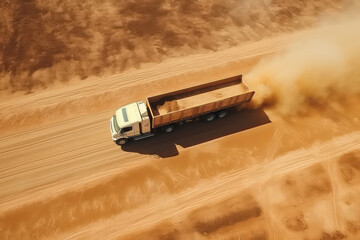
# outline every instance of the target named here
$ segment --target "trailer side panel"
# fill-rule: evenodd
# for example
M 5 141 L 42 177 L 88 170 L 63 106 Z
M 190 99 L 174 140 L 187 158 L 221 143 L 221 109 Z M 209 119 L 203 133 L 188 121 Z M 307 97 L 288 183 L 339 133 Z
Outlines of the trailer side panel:
M 248 102 L 252 99 L 254 93 L 242 80 L 242 75 L 232 77 L 188 88 L 151 97 L 146 100 L 152 116 L 152 127 L 155 128 L 165 125 L 196 117 L 207 113 L 216 111 L 221 109 Z

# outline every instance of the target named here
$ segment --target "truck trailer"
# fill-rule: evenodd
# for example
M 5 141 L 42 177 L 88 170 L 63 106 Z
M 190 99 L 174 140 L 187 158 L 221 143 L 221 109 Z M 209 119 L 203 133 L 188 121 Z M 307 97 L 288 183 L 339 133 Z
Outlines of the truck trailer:
M 146 98 L 145 101 L 140 101 L 128 104 L 118 109 L 111 119 L 110 124 L 111 135 L 114 142 L 119 145 L 125 145 L 130 139 L 138 140 L 153 136 L 160 131 L 167 133 L 173 132 L 176 128 L 181 126 L 186 123 L 197 120 L 203 120 L 208 123 L 218 118 L 223 118 L 228 116 L 228 108 L 250 102 L 255 92 L 249 88 L 242 78 L 242 75 L 235 76 L 203 84 Z

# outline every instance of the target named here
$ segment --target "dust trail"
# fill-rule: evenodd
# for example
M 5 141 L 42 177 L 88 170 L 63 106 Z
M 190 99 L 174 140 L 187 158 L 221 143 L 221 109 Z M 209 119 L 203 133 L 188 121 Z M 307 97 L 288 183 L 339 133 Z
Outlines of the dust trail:
M 254 102 L 255 107 L 270 105 L 276 107 L 282 114 L 293 114 L 306 111 L 310 105 L 323 107 L 335 102 L 342 102 L 348 95 L 360 94 L 360 6 L 354 6 L 352 10 L 343 13 L 325 17 L 310 33 L 290 46 L 281 53 L 264 60 L 257 65 L 247 76 L 248 80 L 257 93 Z

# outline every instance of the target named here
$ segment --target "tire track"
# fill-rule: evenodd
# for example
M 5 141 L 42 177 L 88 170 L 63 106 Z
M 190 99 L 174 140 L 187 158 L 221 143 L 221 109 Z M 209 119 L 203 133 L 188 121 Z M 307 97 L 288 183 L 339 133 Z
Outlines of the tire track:
M 283 135 L 283 131 L 282 129 L 280 130 L 277 128 L 269 145 L 267 149 L 266 160 L 267 161 L 271 161 L 273 160 L 275 155 L 278 148 Z
M 247 169 L 230 173 L 217 179 L 217 181 L 210 184 L 206 181 L 190 189 L 175 195 L 164 198 L 160 201 L 153 201 L 151 204 L 140 207 L 99 224 L 82 227 L 75 231 L 60 235 L 62 239 L 84 238 L 89 239 L 96 239 L 96 236 L 101 236 L 111 240 L 127 234 L 149 228 L 162 221 L 185 215 L 191 211 L 201 206 L 220 201 L 230 197 L 247 187 L 249 187 L 256 183 L 261 183 L 270 176 L 285 174 L 295 170 L 300 170 L 320 162 L 324 162 L 360 148 L 360 132 L 357 131 L 313 146 L 311 148 L 298 150 L 291 152 L 277 158 L 272 162 L 260 164 Z M 189 206 L 185 208 L 182 206 Z
M 334 161 L 328 160 L 327 164 L 328 168 L 328 171 L 331 184 L 333 191 L 332 190 L 333 197 L 332 201 L 334 213 L 334 219 L 335 225 L 337 230 L 343 231 L 344 229 L 344 225 L 341 217 L 340 217 L 338 209 L 340 209 L 338 204 L 339 202 L 339 195 L 341 195 L 339 183 L 339 179 L 337 178 L 336 169 L 336 161 Z

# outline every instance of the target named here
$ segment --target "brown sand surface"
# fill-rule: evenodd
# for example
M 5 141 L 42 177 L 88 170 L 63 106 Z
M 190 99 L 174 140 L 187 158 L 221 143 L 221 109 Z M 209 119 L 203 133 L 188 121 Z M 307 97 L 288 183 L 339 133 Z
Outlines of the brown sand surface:
M 110 0 L 85 2 L 81 0 L 48 1 L 38 0 L 5 0 L 0 2 L 0 90 L 33 92 L 39 89 L 43 89 L 55 83 L 84 80 L 95 76 L 99 77 L 110 76 L 130 69 L 139 68 L 145 63 L 163 60 L 170 56 L 175 57 L 224 49 L 244 42 L 276 35 L 281 32 L 288 32 L 307 27 L 315 22 L 319 13 L 341 9 L 346 6 L 347 0 L 300 1 L 294 0 L 250 1 L 214 0 L 210 1 L 196 0 L 192 1 L 160 0 Z
M 298 51 L 292 51 L 295 42 L 306 40 L 318 42 L 319 37 L 311 30 L 286 33 L 310 25 L 304 18 L 294 18 L 293 13 L 304 16 L 323 5 L 338 5 L 341 1 L 320 1 L 312 6 L 310 1 L 303 1 L 308 7 L 303 9 L 295 4 L 280 11 L 286 1 L 273 1 L 279 14 L 270 16 L 283 16 L 272 27 L 284 33 L 274 37 L 257 37 L 256 33 L 267 28 L 244 25 L 241 18 L 232 16 L 244 27 L 248 42 L 214 51 L 185 52 L 163 55 L 175 57 L 141 66 L 137 69 L 125 69 L 117 75 L 105 77 L 83 68 L 84 74 L 98 76 L 84 81 L 71 81 L 67 84 L 48 84 L 45 80 L 50 73 L 66 67 L 55 64 L 64 61 L 72 64 L 77 54 L 64 57 L 55 49 L 54 64 L 42 73 L 45 89 L 30 88 L 34 92 L 24 95 L 19 92 L 1 94 L 0 108 L 0 239 L 237 239 L 268 239 L 278 240 L 298 239 L 320 240 L 360 239 L 360 121 L 358 79 L 359 48 L 356 40 L 349 44 L 348 27 L 355 40 L 360 29 L 336 19 L 337 24 L 318 26 L 331 43 L 325 52 L 332 53 L 334 48 L 337 61 L 326 62 L 334 55 L 320 54 L 298 62 Z M 109 120 L 119 106 L 150 96 L 177 89 L 181 86 L 187 87 L 246 72 L 251 80 L 248 84 L 257 92 L 256 104 L 240 111 L 232 110 L 227 118 L 208 123 L 197 122 L 186 125 L 169 135 L 161 134 L 120 148 L 111 141 L 109 130 Z M 16 53 L 4 51 L 5 56 L 12 56 L 0 70 L 4 76 L 1 83 L 14 89 L 28 82 L 32 86 L 34 82 L 30 75 L 22 75 L 22 71 L 39 71 L 39 63 L 30 61 L 34 53 L 28 49 L 40 49 L 36 41 L 31 43 L 22 56 L 24 40 L 16 48 Z M 33 4 L 47 5 L 46 1 L 25 1 L 28 5 L 17 11 L 11 9 L 22 5 L 20 0 L 14 5 L 5 0 L 0 16 L 18 21 L 8 21 L 2 24 L 20 40 L 38 34 L 22 36 L 20 30 L 33 25 L 15 17 L 38 12 L 35 23 L 50 20 L 54 15 L 44 7 L 39 10 Z M 136 18 L 149 11 L 147 7 L 134 9 L 130 2 L 120 7 L 123 13 L 132 13 L 134 17 L 127 26 L 138 44 L 144 35 L 158 36 L 161 19 L 151 23 L 153 32 L 144 32 L 142 27 L 145 23 Z M 64 0 L 64 6 L 56 12 L 61 15 L 71 7 L 84 7 Z M 84 65 L 97 62 L 84 52 Z M 77 16 L 79 23 L 84 19 L 97 26 L 86 14 Z M 219 11 L 219 5 L 212 10 L 223 16 L 232 6 Z M 340 83 L 335 83 L 323 69 L 335 75 Z M 155 7 L 155 16 L 170 16 Z M 294 70 L 297 64 L 302 67 L 292 76 L 286 69 Z M 91 36 L 96 33 L 85 31 L 88 24 L 77 26 Z M 45 36 L 59 38 L 44 27 Z M 112 53 L 109 47 L 107 57 L 121 56 L 118 52 Z M 323 32 L 332 32 L 336 28 L 335 40 Z M 299 51 L 310 55 L 308 48 L 302 46 Z M 255 10 L 253 20 L 261 18 Z M 14 22 L 20 25 L 16 30 L 11 27 Z M 220 32 L 216 42 L 224 41 Z M 284 76 L 292 81 L 279 82 Z M 277 76 L 275 80 L 268 76 L 269 72 Z M 110 17 L 100 27 L 112 22 Z M 86 8 L 90 17 L 94 9 Z M 332 69 L 340 69 L 343 77 Z M 152 1 L 143 1 L 148 8 Z M 65 18 L 69 22 L 74 16 L 70 15 Z M 319 44 L 309 50 L 314 53 Z M 190 8 L 183 11 L 195 14 Z M 39 51 L 51 52 L 47 47 Z M 357 18 L 351 18 L 357 27 Z M 280 24 L 286 18 L 289 24 Z M 143 57 L 142 62 L 153 61 Z M 178 22 L 171 27 L 180 28 Z M 211 19 L 214 25 L 221 23 Z M 322 77 L 327 81 L 315 81 Z M 104 5 L 100 12 L 109 7 Z M 20 84 L 7 84 L 15 81 Z

